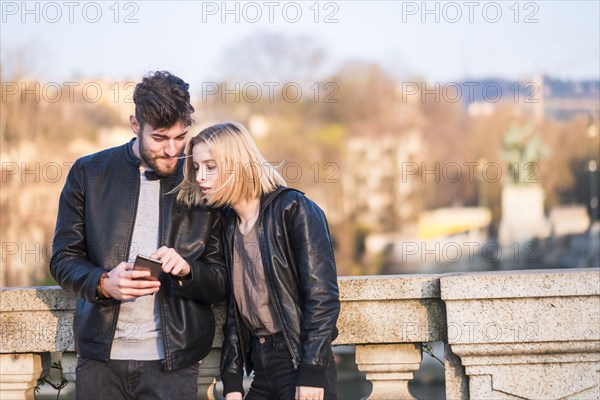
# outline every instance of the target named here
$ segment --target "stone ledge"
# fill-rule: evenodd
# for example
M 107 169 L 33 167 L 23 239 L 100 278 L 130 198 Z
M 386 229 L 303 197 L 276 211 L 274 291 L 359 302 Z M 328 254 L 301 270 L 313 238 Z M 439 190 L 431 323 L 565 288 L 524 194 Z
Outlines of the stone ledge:
M 486 299 L 515 298 L 559 297 L 578 296 L 595 296 L 600 295 L 600 268 L 588 268 L 584 269 L 572 269 L 508 271 L 490 272 L 479 272 L 449 276 L 442 276 L 440 282 L 442 300 L 463 300 Z
M 350 277 L 339 278 L 341 310 L 338 326 L 340 334 L 334 344 L 405 343 L 417 343 L 445 339 L 445 316 L 443 306 L 439 298 L 439 275 L 407 275 L 402 276 Z M 0 315 L 1 337 L 0 353 L 59 351 L 74 351 L 72 332 L 73 317 L 78 298 L 56 286 L 0 289 Z M 225 305 L 215 305 L 216 331 L 212 347 L 219 348 L 223 339 L 221 327 L 225 321 Z
M 19 311 L 24 311 L 73 310 L 76 308 L 78 297 L 69 293 L 58 286 L 42 286 L 38 287 L 25 287 L 1 288 L 0 293 L 0 312 Z
M 387 343 L 414 343 L 443 340 L 445 339 L 445 316 L 443 310 L 443 304 L 438 300 L 396 300 L 374 301 L 342 301 L 341 310 L 337 325 L 340 333 L 334 344 L 364 344 Z
M 473 358 L 484 355 L 495 360 L 502 360 L 504 355 L 533 357 L 542 356 L 546 357 L 551 355 L 561 359 L 565 359 L 570 357 L 574 354 L 579 355 L 589 353 L 593 359 L 600 359 L 600 341 L 594 340 L 589 341 L 563 341 L 535 343 L 466 344 L 453 344 L 452 349 L 463 357 Z M 463 358 L 463 365 L 466 365 Z
M 429 275 L 404 275 L 382 276 L 340 277 L 338 280 L 341 301 L 355 301 L 384 300 L 440 298 L 440 278 L 444 275 L 434 274 Z
M 379 276 L 343 277 L 338 280 L 340 292 L 341 310 L 338 322 L 339 336 L 333 344 L 371 344 L 394 343 L 416 343 L 441 340 L 445 340 L 445 316 L 443 306 L 439 298 L 439 283 L 440 275 L 404 275 L 402 276 Z

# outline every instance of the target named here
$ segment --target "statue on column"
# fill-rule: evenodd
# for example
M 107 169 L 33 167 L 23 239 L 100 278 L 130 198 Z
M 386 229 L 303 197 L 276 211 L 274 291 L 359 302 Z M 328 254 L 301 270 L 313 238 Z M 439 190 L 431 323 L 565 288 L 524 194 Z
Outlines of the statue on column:
M 536 238 L 548 236 L 550 229 L 544 210 L 544 193 L 538 179 L 539 161 L 549 157 L 551 153 L 535 130 L 534 124 L 530 122 L 523 126 L 513 125 L 505 134 L 502 141 L 501 157 L 508 163 L 508 176 L 503 180 L 502 199 L 502 214 L 499 232 L 499 240 L 502 245 L 507 246 L 518 245 Z

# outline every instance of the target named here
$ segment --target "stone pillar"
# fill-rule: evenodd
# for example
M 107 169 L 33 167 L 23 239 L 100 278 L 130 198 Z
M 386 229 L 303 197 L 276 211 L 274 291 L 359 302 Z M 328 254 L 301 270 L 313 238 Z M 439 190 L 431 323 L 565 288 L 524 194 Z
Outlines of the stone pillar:
M 469 396 L 468 379 L 465 373 L 465 369 L 463 366 L 459 357 L 453 353 L 448 343 L 444 343 L 445 357 L 444 363 L 445 371 L 445 393 L 447 399 L 458 400 L 469 400 Z
M 550 233 L 550 225 L 544 215 L 544 192 L 540 185 L 534 184 L 527 184 L 523 185 L 511 185 L 503 187 L 502 192 L 502 217 L 499 229 L 499 240 L 501 244 L 507 247 L 530 240 L 534 238 L 545 237 Z
M 34 390 L 40 377 L 47 373 L 50 366 L 49 361 L 50 359 L 48 354 L 40 354 L 27 353 L 23 354 L 0 354 L 0 398 L 3 400 L 15 400 L 34 399 Z
M 215 400 L 214 391 L 217 382 L 216 378 L 220 373 L 220 360 L 221 348 L 213 348 L 207 356 L 201 361 L 199 370 L 198 385 L 198 393 L 197 400 Z
M 356 363 L 359 369 L 366 373 L 366 378 L 372 382 L 373 388 L 371 395 L 369 397 L 370 400 L 394 400 L 415 399 L 409 391 L 408 387 L 408 383 L 413 377 L 414 372 L 419 369 L 421 361 L 421 347 L 417 344 L 380 344 L 376 345 L 356 345 Z
M 69 382 L 67 388 L 75 386 L 76 380 L 77 353 L 73 352 L 63 352 L 62 355 L 61 362 L 63 373 L 65 377 Z
M 519 271 L 486 273 L 441 277 L 442 297 L 446 303 L 448 327 L 448 342 L 453 354 L 459 356 L 467 377 L 470 399 L 556 399 L 600 399 L 600 269 L 586 269 Z

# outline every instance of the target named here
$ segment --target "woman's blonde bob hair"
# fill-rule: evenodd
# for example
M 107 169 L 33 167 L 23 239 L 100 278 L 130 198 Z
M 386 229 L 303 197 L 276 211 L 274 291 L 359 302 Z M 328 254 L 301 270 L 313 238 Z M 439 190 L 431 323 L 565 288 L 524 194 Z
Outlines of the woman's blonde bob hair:
M 188 142 L 185 153 L 187 156 L 184 167 L 184 179 L 178 189 L 177 200 L 188 206 L 204 204 L 217 207 L 224 206 L 231 206 L 242 201 L 247 201 L 272 192 L 279 186 L 287 186 L 285 181 L 274 165 L 268 163 L 260 152 L 247 129 L 241 124 L 234 122 L 226 122 L 214 125 L 203 130 Z M 199 143 L 205 143 L 211 152 L 215 162 L 219 185 L 213 188 L 210 203 L 203 197 L 198 184 L 195 179 L 196 172 L 192 155 L 194 146 Z

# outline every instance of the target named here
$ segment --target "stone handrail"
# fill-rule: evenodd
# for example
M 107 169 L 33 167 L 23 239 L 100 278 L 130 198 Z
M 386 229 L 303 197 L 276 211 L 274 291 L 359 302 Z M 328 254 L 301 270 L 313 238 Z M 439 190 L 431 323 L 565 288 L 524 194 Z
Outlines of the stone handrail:
M 356 364 L 374 385 L 369 399 L 413 399 L 407 385 L 421 365 L 421 342 L 443 341 L 445 345 L 446 398 L 451 399 L 581 399 L 600 398 L 600 269 L 569 269 L 456 274 L 346 277 L 339 278 L 341 309 L 338 325 L 340 333 L 334 344 L 356 344 Z M 73 346 L 72 325 L 77 298 L 57 287 L 0 288 L 0 399 L 29 399 L 39 378 L 48 372 L 50 352 L 61 352 L 63 371 L 70 381 L 74 381 L 76 359 Z M 222 341 L 221 330 L 217 329 L 212 351 L 201 364 L 199 380 L 199 398 L 212 398 L 212 388 L 218 374 L 219 352 Z M 218 326 L 223 323 L 224 312 L 223 306 L 214 306 Z

